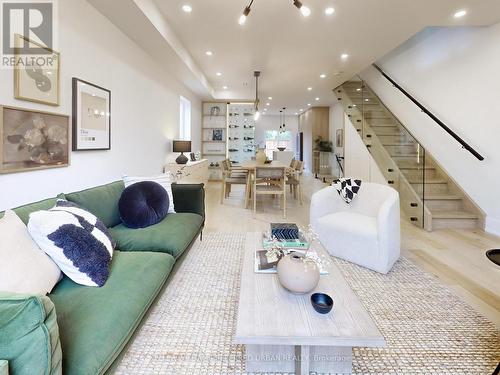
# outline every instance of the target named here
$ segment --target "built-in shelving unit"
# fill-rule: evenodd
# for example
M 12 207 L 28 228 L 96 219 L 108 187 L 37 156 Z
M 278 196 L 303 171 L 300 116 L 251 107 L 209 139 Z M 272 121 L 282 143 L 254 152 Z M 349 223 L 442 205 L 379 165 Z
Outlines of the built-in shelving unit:
M 230 159 L 234 166 L 249 160 L 255 156 L 255 126 L 256 126 L 254 118 L 255 111 L 253 103 L 230 103 L 228 107 L 228 130 L 227 151 Z
M 227 143 L 228 109 L 228 102 L 203 102 L 202 125 L 202 151 L 202 158 L 208 159 L 209 163 L 209 180 L 219 180 L 221 177 L 220 162 L 226 158 L 227 152 Z

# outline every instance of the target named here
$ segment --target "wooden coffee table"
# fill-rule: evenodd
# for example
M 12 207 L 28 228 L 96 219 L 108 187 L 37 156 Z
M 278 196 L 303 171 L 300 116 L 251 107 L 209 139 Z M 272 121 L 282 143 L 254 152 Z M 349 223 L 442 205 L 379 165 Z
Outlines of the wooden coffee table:
M 296 372 L 296 374 L 309 374 L 309 371 L 323 373 L 352 373 L 352 347 L 385 347 L 385 340 L 369 315 L 349 286 L 338 268 L 332 262 L 326 267 L 330 274 L 321 276 L 319 284 L 313 292 L 303 295 L 295 295 L 282 288 L 276 274 L 254 273 L 255 251 L 261 248 L 262 235 L 258 233 L 248 233 L 246 239 L 246 243 L 241 278 L 241 285 L 237 325 L 234 343 L 246 345 L 246 372 Z M 315 292 L 328 293 L 334 299 L 334 308 L 329 314 L 323 315 L 316 312 L 310 302 L 310 295 Z M 327 254 L 321 245 L 317 244 L 313 247 L 319 253 Z

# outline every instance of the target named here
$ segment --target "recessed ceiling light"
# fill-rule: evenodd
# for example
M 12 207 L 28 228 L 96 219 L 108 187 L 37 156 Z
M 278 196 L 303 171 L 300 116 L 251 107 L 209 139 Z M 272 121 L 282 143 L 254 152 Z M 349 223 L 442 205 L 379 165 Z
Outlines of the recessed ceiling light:
M 189 5 L 187 4 L 182 6 L 182 10 L 187 13 L 193 12 L 192 11 L 192 7 Z
M 365 102 L 369 102 L 370 101 L 367 97 L 367 99 L 365 99 Z
M 316 97 L 315 100 L 318 101 L 321 99 L 318 97 Z
M 270 103 L 268 102 L 267 101 L 266 106 L 270 106 Z
M 207 51 L 205 52 L 207 56 L 212 56 L 213 54 L 213 52 L 211 51 Z
M 326 78 L 326 74 L 322 74 L 321 73 L 320 78 Z
M 223 74 L 220 72 L 216 72 L 216 73 L 217 76 L 221 76 Z
M 268 100 L 272 100 L 273 99 L 270 95 L 268 98 Z
M 295 111 L 294 115 L 298 115 L 297 111 L 296 113 Z
M 308 87 L 307 90 L 310 91 L 312 90 L 312 87 Z
M 346 53 L 343 53 L 341 56 L 341 59 L 345 60 L 350 56 Z
M 457 11 L 454 15 L 455 18 L 459 18 L 464 17 L 467 13 L 467 11 L 463 10 L 459 10 L 461 11 Z
M 228 89 L 228 86 L 223 86 L 223 89 L 226 90 Z
M 301 112 L 304 110 L 302 108 L 298 110 Z
M 362 90 L 361 88 L 357 88 L 356 91 L 358 91 L 358 92 Z
M 311 106 L 311 103 L 306 104 L 309 106 Z
M 328 15 L 332 15 L 335 11 L 336 10 L 332 7 L 327 7 L 325 10 L 325 14 Z
M 357 105 L 355 104 L 353 104 L 353 107 L 357 107 Z

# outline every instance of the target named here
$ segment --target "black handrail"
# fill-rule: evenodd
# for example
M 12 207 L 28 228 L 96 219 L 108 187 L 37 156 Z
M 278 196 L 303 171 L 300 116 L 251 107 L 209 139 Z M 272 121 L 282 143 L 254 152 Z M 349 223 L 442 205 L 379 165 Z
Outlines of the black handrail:
M 398 84 L 377 65 L 373 64 L 374 67 L 395 87 L 400 91 L 426 114 L 457 141 L 461 144 L 461 146 L 475 156 L 478 160 L 483 161 L 484 157 L 480 154 L 471 146 L 466 142 L 445 124 L 426 108 L 421 104 L 417 100 Z

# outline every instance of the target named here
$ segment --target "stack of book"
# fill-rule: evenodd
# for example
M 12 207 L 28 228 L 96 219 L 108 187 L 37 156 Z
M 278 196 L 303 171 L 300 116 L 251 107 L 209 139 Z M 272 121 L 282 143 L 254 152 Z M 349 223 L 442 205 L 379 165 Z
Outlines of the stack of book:
M 320 274 L 324 275 L 328 273 L 321 264 L 318 254 L 311 248 L 309 243 L 300 232 L 296 224 L 280 223 L 271 223 L 271 234 L 272 238 L 263 238 L 262 243 L 262 249 L 256 251 L 255 262 L 255 273 L 277 273 L 276 267 L 279 260 L 275 254 L 268 253 L 269 250 L 279 242 L 279 248 L 286 254 L 293 252 L 307 254 L 307 257 L 317 262 L 320 269 Z

